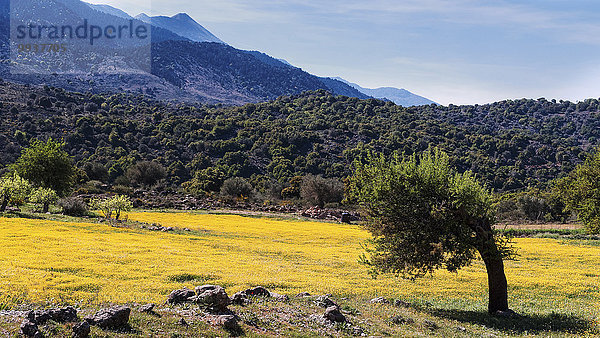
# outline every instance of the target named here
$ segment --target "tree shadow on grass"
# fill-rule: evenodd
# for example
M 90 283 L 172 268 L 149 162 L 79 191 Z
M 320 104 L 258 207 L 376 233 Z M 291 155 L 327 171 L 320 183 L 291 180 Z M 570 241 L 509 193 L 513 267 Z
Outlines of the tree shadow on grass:
M 576 334 L 597 330 L 593 321 L 572 315 L 553 313 L 546 315 L 523 315 L 514 318 L 510 318 L 491 316 L 486 312 L 440 309 L 428 310 L 432 315 L 447 319 L 481 325 L 497 330 L 512 333 L 529 333 L 552 332 L 558 332 Z

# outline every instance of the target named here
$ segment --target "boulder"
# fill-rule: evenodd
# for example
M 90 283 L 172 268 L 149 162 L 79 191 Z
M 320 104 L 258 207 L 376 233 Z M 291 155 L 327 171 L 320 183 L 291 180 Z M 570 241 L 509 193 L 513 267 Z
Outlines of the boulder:
M 275 293 L 271 293 L 271 297 L 272 297 L 276 300 L 281 302 L 285 302 L 289 301 L 289 296 L 285 295 L 283 295 Z
M 197 287 L 196 290 L 197 295 L 194 299 L 196 303 L 201 304 L 213 311 L 224 311 L 228 308 L 226 307 L 232 303 L 226 292 L 224 288 L 217 286 L 209 285 L 211 286 L 205 286 Z
M 394 302 L 394 306 L 399 307 L 410 307 L 410 303 L 408 303 L 404 301 L 397 299 Z
M 249 302 L 249 301 L 245 293 L 243 292 L 236 292 L 231 298 L 231 304 L 238 305 L 243 305 Z
M 73 322 L 78 320 L 77 314 L 77 310 L 74 308 L 69 306 L 69 307 L 55 309 L 41 310 L 37 310 L 29 311 L 26 315 L 27 319 L 32 322 L 38 324 L 43 324 L 49 320 L 61 323 L 69 322 Z
M 300 293 L 295 296 L 296 298 L 300 298 L 311 297 L 311 294 L 307 292 L 302 292 Z
M 73 338 L 88 338 L 91 330 L 91 328 L 88 322 L 84 321 L 73 326 L 72 331 L 73 329 Z
M 495 312 L 493 315 L 494 316 L 502 318 L 510 318 L 508 319 L 516 318 L 520 318 L 520 315 L 513 311 L 513 310 L 507 309 L 509 310 L 502 311 L 500 310 Z
M 213 321 L 214 324 L 223 327 L 225 330 L 232 331 L 238 330 L 240 328 L 236 316 L 232 315 L 220 315 L 222 316 L 217 316 Z
M 99 310 L 95 315 L 86 317 L 85 320 L 91 325 L 97 326 L 101 328 L 118 329 L 127 328 L 129 324 L 128 323 L 131 310 L 129 307 L 123 306 L 118 306 L 110 308 Z
M 261 286 L 256 286 L 258 287 L 251 288 L 244 291 L 244 292 L 247 296 L 266 297 L 271 297 L 271 295 L 270 291 L 265 288 Z
M 427 328 L 431 330 L 435 330 L 439 328 L 439 326 L 434 322 L 430 320 L 424 320 L 424 324 Z
M 371 298 L 370 303 L 379 304 L 389 304 L 389 302 L 386 298 L 382 297 L 378 297 L 373 299 L 372 300 Z
M 155 304 L 151 303 L 149 304 L 144 305 L 139 308 L 139 312 L 145 313 L 149 313 L 153 314 L 154 312 Z
M 191 300 L 189 299 L 195 296 L 195 292 L 186 288 L 182 288 L 184 289 L 175 290 L 171 292 L 168 297 L 167 302 L 167 303 L 172 304 L 179 304 L 183 303 L 188 302 Z
M 327 296 L 319 296 L 315 301 L 317 305 L 321 307 L 328 308 L 333 306 L 335 307 L 339 307 L 338 305 Z
M 390 317 L 390 322 L 397 325 L 410 324 L 414 323 L 414 320 L 410 318 L 406 318 L 402 316 L 398 315 L 391 318 Z
M 36 335 L 40 335 L 41 334 L 36 323 L 27 319 L 21 324 L 20 329 L 22 334 L 26 337 L 36 337 Z
M 342 323 L 346 322 L 346 317 L 342 314 L 337 306 L 331 306 L 327 308 L 323 317 L 327 320 L 334 323 Z

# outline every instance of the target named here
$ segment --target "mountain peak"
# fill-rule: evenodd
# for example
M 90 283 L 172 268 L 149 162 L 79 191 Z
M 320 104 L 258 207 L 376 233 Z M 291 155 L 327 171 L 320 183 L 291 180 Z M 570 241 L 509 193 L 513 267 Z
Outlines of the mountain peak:
M 190 21 L 196 23 L 197 23 L 195 20 L 186 13 L 179 13 L 175 15 L 170 18 L 183 21 Z
M 339 77 L 335 77 L 334 79 L 342 82 L 356 89 L 362 93 L 376 98 L 389 100 L 399 105 L 406 106 L 415 106 L 435 104 L 433 101 L 421 96 L 414 94 L 407 90 L 391 87 L 382 87 L 374 89 L 361 87 L 360 85 L 353 83 Z

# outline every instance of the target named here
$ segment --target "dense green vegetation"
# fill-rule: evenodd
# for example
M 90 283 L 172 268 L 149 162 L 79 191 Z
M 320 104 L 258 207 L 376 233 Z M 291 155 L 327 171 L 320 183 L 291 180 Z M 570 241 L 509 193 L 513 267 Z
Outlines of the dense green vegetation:
M 374 99 L 366 100 L 331 95 L 323 90 L 240 107 L 196 106 L 153 102 L 140 97 L 121 95 L 106 96 L 68 93 L 61 89 L 18 86 L 4 83 L 0 88 L 3 105 L 0 109 L 0 168 L 15 162 L 22 149 L 35 139 L 62 139 L 77 168 L 78 185 L 93 180 L 88 190 L 101 184 L 132 186 L 158 182 L 163 188 L 182 189 L 200 195 L 219 192 L 224 181 L 234 177 L 245 177 L 260 193 L 292 187 L 294 177 L 310 174 L 342 179 L 350 175 L 352 162 L 371 149 L 388 155 L 392 150 L 413 154 L 437 145 L 451 156 L 451 165 L 461 172 L 471 170 L 496 192 L 518 191 L 530 187 L 543 187 L 551 180 L 571 171 L 584 160 L 589 149 L 597 144 L 600 134 L 599 101 L 594 99 L 579 103 L 549 101 L 544 99 L 507 101 L 486 105 L 464 106 L 429 106 L 406 108 Z

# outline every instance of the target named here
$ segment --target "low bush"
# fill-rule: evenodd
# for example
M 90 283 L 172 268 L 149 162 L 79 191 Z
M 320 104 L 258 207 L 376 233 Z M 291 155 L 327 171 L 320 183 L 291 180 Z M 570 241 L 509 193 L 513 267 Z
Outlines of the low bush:
M 322 207 L 326 204 L 330 204 L 341 203 L 344 197 L 344 184 L 337 179 L 329 178 L 324 178 L 320 176 L 308 175 L 302 180 L 301 189 L 301 198 L 309 205 Z
M 233 198 L 237 199 L 244 198 L 249 198 L 253 197 L 254 193 L 253 187 L 246 179 L 237 177 L 225 180 L 221 188 L 221 196 L 228 198 Z
M 88 211 L 88 206 L 83 199 L 76 197 L 69 197 L 67 198 L 63 198 L 58 201 L 58 207 L 62 208 L 62 212 L 64 215 L 78 217 L 87 215 Z

